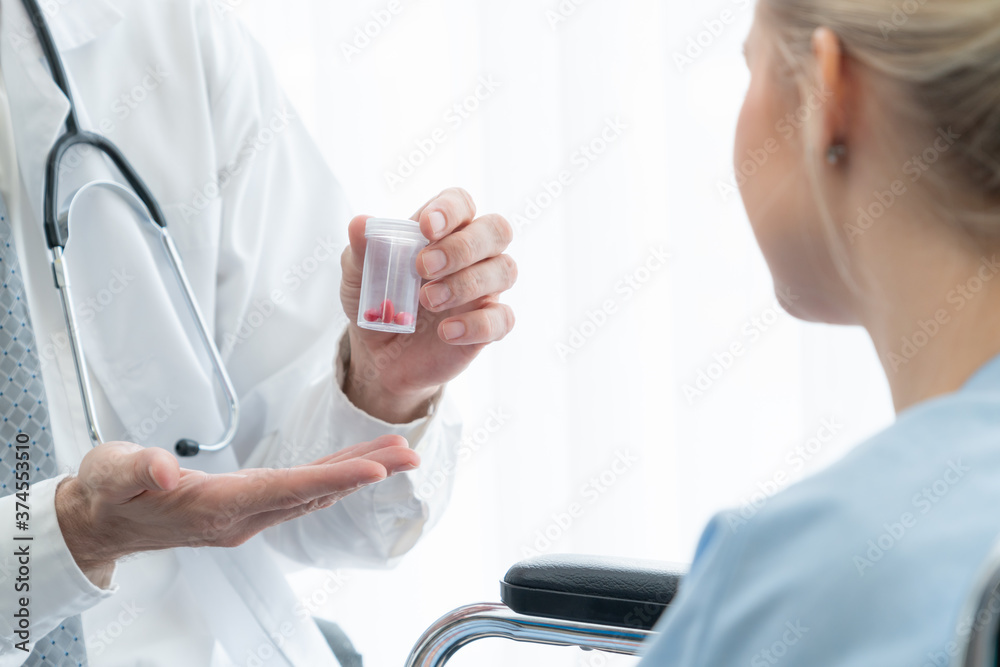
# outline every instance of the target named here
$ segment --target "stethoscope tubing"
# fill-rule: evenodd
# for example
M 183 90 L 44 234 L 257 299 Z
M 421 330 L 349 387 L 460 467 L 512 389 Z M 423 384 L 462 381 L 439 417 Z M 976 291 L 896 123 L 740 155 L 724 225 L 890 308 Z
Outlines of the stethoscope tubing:
M 229 414 L 226 431 L 217 443 L 204 445 L 186 437 L 175 444 L 175 451 L 180 456 L 192 456 L 201 451 L 216 452 L 232 443 L 239 425 L 239 404 L 233 384 L 198 306 L 178 252 L 168 231 L 164 214 L 152 192 L 116 145 L 101 134 L 81 130 L 66 71 L 40 7 L 35 0 L 22 0 L 36 31 L 54 80 L 69 103 L 65 132 L 55 143 L 46 160 L 43 207 L 45 237 L 50 251 L 55 284 L 60 293 L 90 437 L 95 445 L 105 442 L 96 410 L 87 362 L 81 343 L 68 277 L 63 226 L 68 230 L 68 221 L 76 198 L 86 188 L 99 187 L 114 190 L 130 204 L 141 219 L 153 225 L 192 318 L 199 337 L 207 350 L 214 373 L 223 391 Z M 59 176 L 59 166 L 68 149 L 85 144 L 97 149 L 111 160 L 131 189 L 109 180 L 88 184 L 73 194 L 64 213 L 57 212 Z

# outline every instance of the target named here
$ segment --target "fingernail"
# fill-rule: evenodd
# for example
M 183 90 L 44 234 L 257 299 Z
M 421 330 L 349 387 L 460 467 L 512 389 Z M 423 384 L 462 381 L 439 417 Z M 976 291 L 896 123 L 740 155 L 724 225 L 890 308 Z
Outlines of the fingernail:
M 453 322 L 448 322 L 443 325 L 442 330 L 444 336 L 446 340 L 455 340 L 465 335 L 466 331 L 465 325 L 460 321 L 451 321 Z
M 436 236 L 445 230 L 446 220 L 443 214 L 438 211 L 433 211 L 428 215 L 432 233 Z
M 404 472 L 408 472 L 414 470 L 416 470 L 419 466 L 412 464 L 406 464 L 402 466 L 393 470 L 393 474 Z
M 427 299 L 431 307 L 437 307 L 450 301 L 453 295 L 449 287 L 445 284 L 439 284 L 431 285 L 426 288 Z
M 444 269 L 447 263 L 447 259 L 443 251 L 439 250 L 431 250 L 423 253 L 423 263 L 425 271 L 428 275 L 433 275 Z

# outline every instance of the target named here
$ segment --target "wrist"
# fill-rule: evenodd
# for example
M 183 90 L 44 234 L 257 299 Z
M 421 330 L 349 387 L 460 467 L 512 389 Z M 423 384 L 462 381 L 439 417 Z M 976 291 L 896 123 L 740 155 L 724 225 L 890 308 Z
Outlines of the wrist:
M 66 545 L 81 571 L 96 585 L 102 586 L 101 582 L 107 582 L 115 567 L 116 560 L 127 553 L 113 548 L 110 540 L 104 539 L 98 529 L 95 509 L 84 484 L 76 477 L 68 477 L 60 482 L 56 490 L 55 505 L 58 522 Z
M 370 416 L 391 424 L 406 424 L 426 416 L 435 397 L 440 391 L 441 386 L 421 387 L 401 387 L 401 383 L 389 376 L 385 362 L 386 353 L 381 354 L 383 364 L 379 363 L 380 353 L 372 354 L 359 334 L 357 327 L 349 327 L 341 341 L 337 361 L 337 377 L 342 390 L 352 404 Z
M 358 369 L 356 365 L 349 362 L 345 376 L 343 391 L 352 404 L 371 416 L 391 424 L 406 424 L 426 416 L 429 412 L 430 406 L 440 387 L 434 387 L 405 391 L 395 391 L 376 381 L 366 379 L 366 374 Z

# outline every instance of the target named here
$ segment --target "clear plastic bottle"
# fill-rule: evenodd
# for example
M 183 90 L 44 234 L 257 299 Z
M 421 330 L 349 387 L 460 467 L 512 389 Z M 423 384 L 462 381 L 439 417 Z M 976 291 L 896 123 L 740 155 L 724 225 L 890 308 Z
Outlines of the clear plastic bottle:
M 417 255 L 428 243 L 415 221 L 372 218 L 366 222 L 366 247 L 357 326 L 367 329 L 395 333 L 411 333 L 415 331 L 417 314 L 419 307 L 419 293 L 422 282 L 416 268 Z

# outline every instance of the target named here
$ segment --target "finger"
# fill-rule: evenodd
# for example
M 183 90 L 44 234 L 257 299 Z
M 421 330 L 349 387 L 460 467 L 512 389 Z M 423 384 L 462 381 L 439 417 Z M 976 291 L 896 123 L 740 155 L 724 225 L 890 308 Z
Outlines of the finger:
M 405 472 L 416 469 L 420 464 L 420 456 L 413 450 L 408 447 L 388 447 L 370 453 L 362 457 L 367 460 L 376 462 L 383 466 L 390 476 L 398 473 Z
M 157 447 L 143 448 L 135 443 L 125 443 L 124 448 L 115 443 L 108 446 L 118 449 L 108 460 L 108 470 L 111 474 L 95 482 L 105 488 L 113 502 L 125 502 L 146 491 L 171 490 L 176 487 L 180 476 L 180 467 L 176 458 L 165 450 Z
M 419 222 L 421 231 L 426 238 L 433 242 L 447 235 L 456 229 L 471 222 L 475 218 L 476 208 L 473 199 L 463 188 L 449 188 L 423 206 L 413 218 Z
M 344 281 L 356 282 L 359 287 L 363 270 L 366 243 L 365 230 L 367 220 L 372 216 L 361 215 L 352 219 L 348 225 L 348 232 L 349 244 L 343 254 L 341 263 Z
M 513 310 L 505 304 L 491 302 L 485 304 L 482 308 L 464 313 L 447 319 L 441 322 L 438 329 L 439 337 L 448 344 L 457 345 L 470 345 L 494 342 L 502 339 L 513 329 L 515 322 Z
M 343 449 L 337 452 L 327 455 L 305 465 L 315 465 L 329 463 L 356 457 L 362 457 L 370 453 L 387 447 L 404 448 L 410 448 L 407 440 L 400 436 L 391 435 L 387 436 L 382 436 L 370 442 L 360 443 Z
M 421 289 L 420 300 L 422 305 L 433 312 L 438 312 L 464 305 L 482 297 L 499 293 L 510 289 L 516 282 L 518 271 L 517 264 L 509 255 L 503 254 L 480 262 L 449 276 L 427 284 Z
M 300 517 L 317 510 L 327 508 L 367 485 L 363 485 L 355 488 L 340 490 L 334 493 L 318 497 L 291 508 L 270 510 L 256 514 L 248 519 L 248 529 L 254 534 L 271 526 Z M 390 447 L 367 455 L 373 460 L 377 458 L 393 474 L 414 469 L 420 464 L 419 455 L 408 448 Z
M 243 525 L 244 539 L 233 544 L 235 546 L 256 534 L 268 528 L 303 516 L 312 512 L 330 507 L 360 489 L 351 490 L 324 496 L 290 509 L 281 509 L 265 511 L 248 518 Z
M 179 462 L 175 457 L 165 450 L 157 447 L 145 448 L 143 453 L 145 460 L 143 464 L 148 461 L 148 469 L 150 477 L 155 485 L 151 490 L 172 491 L 179 482 L 181 472 Z
M 500 254 L 509 246 L 513 237 L 513 228 L 507 220 L 499 215 L 491 214 L 477 219 L 465 227 L 448 235 L 424 249 L 418 257 L 417 268 L 423 278 L 430 279 L 439 278 L 459 271 L 480 261 Z
M 389 473 L 380 463 L 362 458 L 354 458 L 344 461 L 322 465 L 270 470 L 257 470 L 245 475 L 242 486 L 247 498 L 247 514 L 256 514 L 264 511 L 290 509 L 327 495 L 350 491 L 383 480 Z

